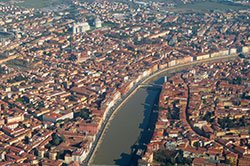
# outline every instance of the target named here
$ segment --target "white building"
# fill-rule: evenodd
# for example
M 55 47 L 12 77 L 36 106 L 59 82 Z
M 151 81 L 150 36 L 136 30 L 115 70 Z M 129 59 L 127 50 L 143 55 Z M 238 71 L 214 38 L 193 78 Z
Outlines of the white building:
M 99 18 L 98 16 L 95 20 L 95 27 L 97 28 L 101 28 L 102 26 L 102 22 Z
M 250 46 L 246 46 L 242 47 L 242 53 L 246 53 L 250 52 Z
M 75 161 L 80 164 L 84 161 L 87 156 L 88 151 L 85 149 L 81 148 L 76 150 L 71 154 L 73 155 L 66 155 L 64 160 L 65 162 L 65 163 L 69 164 L 70 162 Z
M 88 22 L 85 22 L 81 23 L 77 23 L 73 25 L 73 34 L 85 33 L 86 31 L 90 30 L 90 24 L 89 26 Z

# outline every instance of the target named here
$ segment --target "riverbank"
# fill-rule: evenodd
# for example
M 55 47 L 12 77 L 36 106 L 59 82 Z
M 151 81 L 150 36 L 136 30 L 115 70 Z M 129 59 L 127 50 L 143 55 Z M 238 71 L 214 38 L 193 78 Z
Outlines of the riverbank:
M 235 141 L 228 145 L 228 133 L 234 134 L 233 140 L 241 140 L 241 134 L 248 130 L 247 121 L 245 118 L 248 114 L 249 103 L 244 96 L 250 91 L 247 85 L 250 81 L 248 74 L 250 73 L 249 62 L 246 58 L 237 58 L 232 60 L 222 60 L 218 62 L 212 62 L 208 64 L 197 65 L 182 72 L 174 73 L 162 86 L 162 91 L 160 95 L 159 106 L 159 114 L 158 119 L 155 125 L 154 135 L 151 140 L 147 145 L 147 150 L 140 163 L 152 165 L 182 165 L 186 164 L 191 165 L 195 165 L 201 162 L 209 164 L 220 163 L 234 165 L 237 161 L 241 160 L 244 155 L 244 150 L 240 151 L 235 150 L 235 147 L 247 150 L 247 144 L 243 143 L 239 145 Z M 215 151 L 218 158 L 211 159 Z M 234 103 L 225 107 L 223 103 Z M 223 100 L 223 96 L 227 96 L 227 101 Z M 240 112 L 235 113 L 236 106 Z M 228 119 L 231 119 L 229 127 L 228 125 Z M 234 102 L 235 98 L 238 99 L 237 103 Z M 234 160 L 228 159 L 234 156 Z M 220 148 L 220 152 L 215 150 Z M 196 159 L 199 155 L 199 160 Z
M 221 60 L 226 59 L 228 59 L 236 57 L 238 55 L 234 54 L 236 55 L 232 55 L 217 57 L 211 58 L 198 61 L 195 61 L 188 63 L 167 68 L 164 69 L 156 72 L 146 78 L 139 83 L 140 84 L 135 85 L 129 93 L 128 91 L 128 95 L 122 99 L 119 103 L 114 106 L 114 109 L 112 109 L 109 115 L 104 122 L 104 123 L 101 128 L 100 131 L 99 135 L 96 137 L 96 141 L 94 142 L 92 147 L 92 151 L 90 151 L 89 155 L 86 160 L 85 165 L 88 164 L 92 165 L 93 159 L 94 154 L 95 156 L 96 151 L 99 147 L 102 142 L 104 134 L 107 129 L 107 128 L 117 112 L 127 101 L 130 97 L 134 95 L 141 87 L 140 85 L 148 82 L 154 78 L 155 77 L 160 75 L 165 72 L 175 70 L 175 71 L 179 69 L 202 63 L 204 63 Z

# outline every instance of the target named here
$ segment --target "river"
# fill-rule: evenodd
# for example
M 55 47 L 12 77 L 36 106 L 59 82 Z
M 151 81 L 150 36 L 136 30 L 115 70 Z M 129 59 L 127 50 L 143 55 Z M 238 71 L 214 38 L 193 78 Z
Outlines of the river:
M 141 88 L 132 96 L 128 100 L 124 106 L 116 113 L 115 118 L 111 122 L 107 128 L 108 128 L 105 132 L 101 145 L 97 149 L 95 156 L 93 160 L 93 165 L 136 165 L 138 158 L 133 152 L 134 150 L 141 149 L 145 149 L 145 144 L 149 143 L 151 136 L 153 133 L 154 125 L 157 119 L 158 114 L 157 110 L 158 101 L 161 88 L 157 87 L 149 87 L 147 88 Z M 164 81 L 164 77 L 161 75 L 168 75 L 171 73 L 167 72 L 160 75 L 151 80 L 149 83 L 162 84 Z M 147 129 L 150 128 L 150 130 Z
M 132 95 L 127 101 L 119 110 L 115 115 L 113 120 L 109 124 L 106 129 L 101 143 L 96 152 L 92 161 L 92 165 L 119 165 L 123 166 L 130 165 L 137 165 L 138 158 L 133 151 L 139 149 L 145 149 L 145 145 L 149 142 L 152 135 L 154 129 L 154 125 L 157 118 L 158 112 L 158 101 L 161 88 L 148 88 L 139 88 L 137 92 Z M 156 76 L 146 83 L 149 84 L 153 83 L 157 84 L 162 84 L 164 81 L 164 76 L 170 76 L 175 73 L 179 72 L 191 67 L 196 64 L 190 64 L 185 66 L 172 69 L 164 72 Z

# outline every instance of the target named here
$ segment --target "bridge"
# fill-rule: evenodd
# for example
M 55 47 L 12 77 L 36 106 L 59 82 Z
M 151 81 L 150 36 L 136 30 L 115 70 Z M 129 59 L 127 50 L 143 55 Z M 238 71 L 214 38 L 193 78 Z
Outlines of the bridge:
M 162 87 L 162 85 L 160 84 L 140 84 L 139 87 L 146 88 L 152 88 L 161 89 Z

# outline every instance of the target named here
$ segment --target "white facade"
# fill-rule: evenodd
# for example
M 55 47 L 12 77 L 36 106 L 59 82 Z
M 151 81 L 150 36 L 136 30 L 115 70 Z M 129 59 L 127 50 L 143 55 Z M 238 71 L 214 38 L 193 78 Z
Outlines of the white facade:
M 201 55 L 197 56 L 197 60 L 209 59 L 208 58 L 210 57 L 209 54 L 203 54 L 205 55 Z
M 216 57 L 221 56 L 219 52 L 215 52 L 211 54 L 211 57 Z
M 230 55 L 235 54 L 237 53 L 237 49 L 235 48 L 231 48 L 230 51 Z
M 243 48 L 242 46 L 242 51 L 243 53 L 247 53 L 250 52 L 250 46 L 244 46 Z
M 82 149 L 78 149 L 71 155 L 73 156 L 67 155 L 65 157 L 64 162 L 68 164 L 73 161 L 75 161 L 79 163 L 79 164 L 82 163 L 87 156 L 87 152 L 88 153 L 86 149 L 84 149 L 80 148 Z
M 170 60 L 172 61 L 168 62 L 168 66 L 171 67 L 176 65 L 176 60 Z
M 217 57 L 222 56 L 229 55 L 229 50 L 220 50 L 222 51 L 212 53 L 211 56 L 212 57 Z
M 97 17 L 95 20 L 95 27 L 97 28 L 101 28 L 102 26 L 102 21 Z
M 222 50 L 219 52 L 221 55 L 222 56 L 229 55 L 229 50 Z
M 86 31 L 90 30 L 90 24 L 89 26 L 88 22 L 84 22 L 82 23 L 78 23 L 73 25 L 73 34 L 85 33 Z
M 72 153 L 74 154 L 72 154 L 73 160 L 73 161 L 77 161 L 78 163 L 82 163 L 87 156 L 87 151 L 84 149 L 80 149 L 79 151 L 81 152 L 77 154 Z

